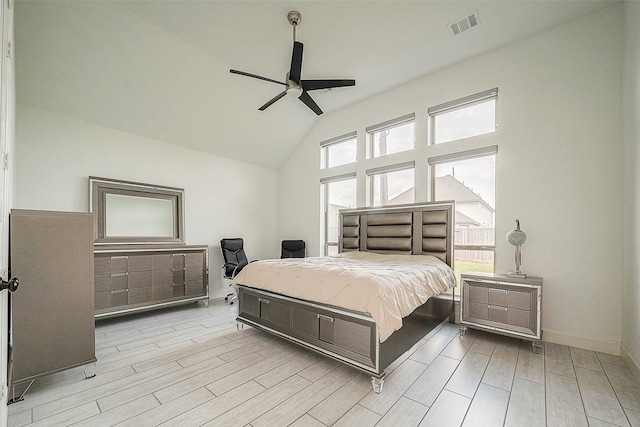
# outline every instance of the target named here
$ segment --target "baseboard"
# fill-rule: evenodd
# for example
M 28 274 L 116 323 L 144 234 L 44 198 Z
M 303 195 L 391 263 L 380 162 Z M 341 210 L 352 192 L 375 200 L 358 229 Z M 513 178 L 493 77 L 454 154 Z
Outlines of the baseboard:
M 619 347 L 621 347 L 621 354 L 620 354 L 628 368 L 632 371 L 638 381 L 640 382 L 640 365 L 637 360 L 636 361 L 623 344 Z
M 617 341 L 601 340 L 579 336 L 572 335 L 554 331 L 544 330 L 543 333 L 543 341 L 579 348 L 615 355 L 620 355 L 621 343 Z

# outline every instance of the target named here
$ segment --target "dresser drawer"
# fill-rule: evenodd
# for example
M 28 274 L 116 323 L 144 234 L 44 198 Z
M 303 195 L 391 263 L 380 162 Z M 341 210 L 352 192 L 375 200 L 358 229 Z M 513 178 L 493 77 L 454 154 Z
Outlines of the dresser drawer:
M 128 304 L 128 289 L 122 289 L 118 290 L 102 292 L 95 292 L 95 310 L 99 310 L 114 307 L 123 306 Z
M 166 284 L 164 285 L 156 285 L 152 286 L 152 300 L 156 301 L 160 300 L 169 299 L 173 297 L 173 284 Z
M 134 255 L 129 257 L 128 268 L 128 272 L 136 271 L 152 270 L 152 264 L 151 255 Z
M 150 285 L 145 287 L 141 287 L 129 289 L 128 296 L 128 304 L 136 304 L 140 303 L 149 302 L 152 300 L 152 289 Z
M 155 270 L 155 268 L 152 272 L 152 286 L 161 285 L 171 285 L 173 282 L 173 270 Z
M 190 295 L 204 295 L 206 292 L 205 286 L 202 281 L 199 281 L 195 282 L 189 282 L 185 283 L 185 295 L 189 296 Z
M 115 290 L 120 289 L 126 289 L 128 286 L 128 277 L 126 273 L 113 273 L 109 274 L 102 274 L 94 276 L 94 280 L 95 292 L 99 292 Z
M 95 258 L 94 263 L 94 274 L 99 274 L 120 273 L 128 271 L 128 256 L 100 256 Z
M 160 254 L 152 256 L 152 270 L 171 270 L 173 267 L 173 256 L 170 254 Z
M 129 288 L 134 288 L 150 286 L 152 283 L 152 273 L 149 269 L 148 271 L 134 271 L 129 273 L 128 278 L 128 284 Z

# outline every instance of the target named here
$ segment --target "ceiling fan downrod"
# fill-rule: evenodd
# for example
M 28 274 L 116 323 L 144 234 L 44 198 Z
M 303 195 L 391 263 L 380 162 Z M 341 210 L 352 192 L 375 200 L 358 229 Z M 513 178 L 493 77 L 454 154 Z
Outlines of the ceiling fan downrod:
M 301 13 L 297 11 L 293 10 L 288 13 L 287 18 L 288 22 L 293 26 L 293 40 L 295 43 L 296 39 L 296 29 L 297 25 L 299 25 L 301 21 Z

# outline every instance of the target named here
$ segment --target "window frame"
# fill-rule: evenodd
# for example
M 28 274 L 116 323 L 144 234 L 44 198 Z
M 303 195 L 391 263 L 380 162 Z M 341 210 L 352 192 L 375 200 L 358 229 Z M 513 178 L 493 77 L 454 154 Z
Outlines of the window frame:
M 486 134 L 474 135 L 452 140 L 440 142 L 436 142 L 436 119 L 440 115 L 483 103 L 489 100 L 495 100 L 494 131 L 488 133 L 495 133 L 498 129 L 498 87 L 491 89 L 433 106 L 428 108 L 429 124 L 429 130 L 428 145 L 433 145 L 444 144 Z
M 366 172 L 368 191 L 368 196 L 367 205 L 371 207 L 378 206 L 373 204 L 374 198 L 374 192 L 373 177 L 380 174 L 400 171 L 404 170 L 413 169 L 414 171 L 414 181 L 413 185 L 414 191 L 414 203 L 415 201 L 415 188 L 416 184 L 415 179 L 416 179 L 415 170 L 415 161 L 409 161 L 407 162 L 399 163 L 373 168 L 368 169 L 364 172 Z M 395 205 L 378 205 L 380 206 L 393 206 Z
M 357 201 L 357 173 L 355 172 L 348 173 L 324 178 L 320 179 L 321 188 L 323 199 L 323 242 L 323 252 L 324 256 L 328 256 L 328 248 L 334 246 L 339 248 L 339 237 L 337 242 L 330 242 L 329 239 L 329 184 L 353 179 L 356 185 L 356 190 L 353 198 Z
M 381 158 L 389 155 L 406 152 L 407 151 L 415 150 L 416 145 L 415 130 L 415 113 L 411 113 L 374 125 L 365 128 L 367 142 L 366 147 L 367 155 L 367 159 L 372 159 Z M 414 123 L 413 142 L 413 149 L 405 150 L 394 153 L 374 156 L 374 135 L 379 132 L 399 127 L 409 123 Z
M 430 169 L 430 181 L 431 179 L 430 200 L 436 202 L 435 198 L 436 194 L 436 165 L 440 164 L 473 159 L 488 156 L 495 156 L 494 181 L 494 187 L 497 175 L 497 161 L 498 145 L 493 145 L 485 147 L 450 153 L 437 156 L 428 157 L 427 162 Z M 493 253 L 493 271 L 495 271 L 496 255 L 496 229 L 497 219 L 494 215 L 494 245 L 457 245 L 454 238 L 454 252 L 461 250 L 484 251 Z M 494 205 L 494 212 L 498 210 Z M 455 229 L 455 221 L 454 223 L 454 231 Z
M 354 164 L 358 163 L 357 136 L 357 131 L 354 131 L 320 142 L 321 152 L 321 163 L 320 168 L 321 170 L 328 169 L 345 165 Z M 356 155 L 355 159 L 351 162 L 344 163 L 339 165 L 329 166 L 329 161 L 330 157 L 329 152 L 331 146 L 333 146 L 350 141 L 354 139 L 356 146 Z

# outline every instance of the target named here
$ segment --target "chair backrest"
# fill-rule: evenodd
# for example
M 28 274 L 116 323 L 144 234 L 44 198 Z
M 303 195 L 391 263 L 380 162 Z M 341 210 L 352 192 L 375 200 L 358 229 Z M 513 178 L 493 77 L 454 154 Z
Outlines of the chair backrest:
M 243 238 L 224 238 L 226 239 L 221 239 L 220 244 L 224 262 L 223 273 L 225 277 L 231 279 L 245 267 L 249 263 L 243 248 Z
M 283 240 L 281 248 L 281 258 L 304 258 L 306 255 L 306 246 L 304 240 Z

